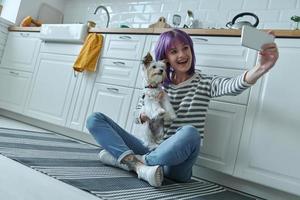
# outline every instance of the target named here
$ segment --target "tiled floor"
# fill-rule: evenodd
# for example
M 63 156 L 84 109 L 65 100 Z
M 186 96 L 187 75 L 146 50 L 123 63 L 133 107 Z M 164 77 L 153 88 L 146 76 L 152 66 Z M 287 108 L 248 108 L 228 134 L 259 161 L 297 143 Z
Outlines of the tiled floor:
M 0 155 L 0 193 L 1 199 L 10 200 L 51 200 L 55 199 L 64 200 L 100 200 L 97 197 L 72 186 L 64 183 L 53 178 L 36 171 L 17 162 Z M 40 131 L 45 131 L 45 130 L 20 122 L 13 120 L 0 116 L 0 127 L 9 128 L 29 130 Z
M 39 131 L 46 131 L 46 130 L 35 127 L 18 121 L 1 116 L 0 117 L 0 127 L 7 128 L 22 129 L 26 130 Z

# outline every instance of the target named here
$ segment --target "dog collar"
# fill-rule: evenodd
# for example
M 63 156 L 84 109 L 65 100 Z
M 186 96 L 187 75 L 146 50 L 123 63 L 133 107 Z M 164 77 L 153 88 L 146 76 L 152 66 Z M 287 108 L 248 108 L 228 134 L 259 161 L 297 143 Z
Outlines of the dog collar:
M 158 86 L 148 85 L 146 86 L 144 87 L 146 88 L 158 88 Z

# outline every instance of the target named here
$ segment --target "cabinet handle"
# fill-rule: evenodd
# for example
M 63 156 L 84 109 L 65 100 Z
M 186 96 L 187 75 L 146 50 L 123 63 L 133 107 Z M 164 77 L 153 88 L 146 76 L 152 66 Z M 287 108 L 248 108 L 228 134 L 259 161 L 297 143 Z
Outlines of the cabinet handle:
M 29 37 L 31 35 L 28 33 L 21 33 L 19 34 L 23 37 Z
M 118 61 L 114 61 L 113 64 L 118 65 L 125 65 L 125 62 Z
M 206 42 L 208 42 L 208 39 L 204 38 L 197 37 L 195 38 L 192 39 L 203 41 Z
M 128 36 L 121 36 L 118 38 L 123 39 L 132 39 L 132 37 Z
M 119 91 L 120 90 L 116 88 L 112 88 L 110 87 L 106 89 L 111 92 L 118 93 Z
M 10 74 L 14 75 L 19 76 L 19 73 L 13 71 L 9 71 Z

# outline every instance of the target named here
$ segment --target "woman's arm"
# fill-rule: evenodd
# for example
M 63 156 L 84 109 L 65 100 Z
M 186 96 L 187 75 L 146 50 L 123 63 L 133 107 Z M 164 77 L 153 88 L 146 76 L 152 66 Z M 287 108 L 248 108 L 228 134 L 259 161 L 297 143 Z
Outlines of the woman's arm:
M 257 65 L 253 68 L 247 72 L 243 80 L 249 84 L 254 84 L 257 80 L 271 69 L 275 64 L 279 56 L 278 50 L 276 44 L 274 43 L 269 43 L 271 44 L 266 44 L 262 46 L 262 49 L 259 53 L 259 61 Z

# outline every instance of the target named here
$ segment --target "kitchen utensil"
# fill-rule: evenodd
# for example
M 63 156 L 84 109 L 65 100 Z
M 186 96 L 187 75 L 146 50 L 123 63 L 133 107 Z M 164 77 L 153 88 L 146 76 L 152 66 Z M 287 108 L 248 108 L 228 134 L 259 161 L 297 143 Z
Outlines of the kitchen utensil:
M 244 25 L 248 26 L 257 27 L 259 23 L 259 19 L 258 16 L 253 13 L 247 12 L 242 12 L 244 13 L 240 13 L 233 18 L 232 21 L 231 21 L 226 24 L 226 28 L 227 27 L 231 29 L 241 29 Z M 255 23 L 253 25 L 251 22 L 247 21 L 236 21 L 240 18 L 244 17 L 245 16 L 250 16 L 254 18 L 255 19 Z
M 63 13 L 59 10 L 51 6 L 46 3 L 42 3 L 39 9 L 38 14 L 38 20 L 39 20 L 44 24 L 59 24 L 63 23 Z
M 201 22 L 197 19 L 195 19 L 192 23 L 190 27 L 191 28 L 201 28 L 202 26 Z
M 189 25 L 184 25 L 184 28 L 201 28 L 201 26 L 202 26 L 200 21 L 199 20 L 194 18 L 194 15 L 192 11 L 188 10 L 187 12 L 189 20 L 189 24 L 188 22 Z
M 187 11 L 187 12 L 189 19 L 190 23 L 189 23 L 188 27 L 191 27 L 193 23 L 194 19 L 194 15 L 192 11 L 190 10 Z
M 172 22 L 175 28 L 176 27 L 177 29 L 177 26 L 178 28 L 181 22 L 181 16 L 177 14 L 174 14 L 173 17 Z

